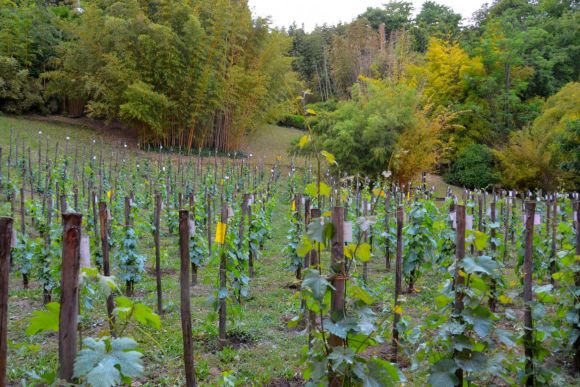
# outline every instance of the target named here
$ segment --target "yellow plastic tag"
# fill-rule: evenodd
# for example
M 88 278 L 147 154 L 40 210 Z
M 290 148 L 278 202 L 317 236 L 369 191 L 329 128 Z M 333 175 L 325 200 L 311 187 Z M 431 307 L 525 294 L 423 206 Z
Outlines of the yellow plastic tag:
M 108 199 L 110 200 L 112 195 L 112 190 L 108 190 L 106 194 Z
M 227 228 L 227 224 L 218 221 L 217 225 L 215 238 L 215 242 L 220 244 L 224 244 L 225 242 L 226 232 Z
M 410 200 L 410 191 L 408 191 L 407 196 L 407 200 Z
M 291 208 L 294 213 L 296 210 L 296 203 L 297 202 L 293 201 L 292 202 Z

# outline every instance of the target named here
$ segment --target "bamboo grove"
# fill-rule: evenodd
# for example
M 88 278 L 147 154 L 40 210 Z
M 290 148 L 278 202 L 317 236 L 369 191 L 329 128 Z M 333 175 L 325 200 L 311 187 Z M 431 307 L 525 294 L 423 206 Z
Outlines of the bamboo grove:
M 65 380 L 96 386 L 114 386 L 133 380 L 147 381 L 153 355 L 168 356 L 150 333 L 162 328 L 172 308 L 161 285 L 163 277 L 173 275 L 180 285 L 179 306 L 182 340 L 183 380 L 186 386 L 208 383 L 236 385 L 225 372 L 218 381 L 200 377 L 195 363 L 193 324 L 212 326 L 216 348 L 226 348 L 233 342 L 227 326 L 243 318 L 253 279 L 260 275 L 260 257 L 271 236 L 275 209 L 287 214 L 288 237 L 285 252 L 289 280 L 293 278 L 299 290 L 290 298 L 295 314 L 287 328 L 302 330 L 304 348 L 301 363 L 295 365 L 308 385 L 396 385 L 400 383 L 458 386 L 472 384 L 564 385 L 579 368 L 579 203 L 577 193 L 550 192 L 464 191 L 439 197 L 423 183 L 399 188 L 386 171 L 379 180 L 334 174 L 335 156 L 323 150 L 313 163 L 267 166 L 244 159 L 222 159 L 170 154 L 144 155 L 121 148 L 105 158 L 98 143 L 81 151 L 68 137 L 62 147 L 48 148 L 40 135 L 36 153 L 15 138 L 1 154 L 2 211 L 6 216 L 0 222 L 0 318 L 0 375 L 4 381 L 13 351 L 6 348 L 8 292 L 14 281 L 22 282 L 23 293 L 42 288 L 43 308 L 33 312 L 25 327 L 29 336 L 58 336 L 58 361 L 52 373 L 30 375 L 31 383 L 58 384 Z M 191 298 L 201 278 L 211 285 L 215 319 L 200 321 L 191 308 Z M 168 243 L 178 246 L 179 274 L 166 273 Z M 107 321 L 98 337 L 87 336 L 95 314 Z M 430 285 L 433 292 L 427 306 L 415 302 Z M 157 286 L 143 290 L 142 278 L 154 274 Z M 148 303 L 141 295 L 154 291 L 156 303 Z
M 58 112 L 72 117 L 88 116 L 122 124 L 125 129 L 137 133 L 142 146 L 161 146 L 187 149 L 210 148 L 225 152 L 239 149 L 242 136 L 285 109 L 285 101 L 292 99 L 300 86 L 291 70 L 291 59 L 287 54 L 290 43 L 288 36 L 271 28 L 265 19 L 254 19 L 246 1 L 185 1 L 165 0 L 151 3 L 147 1 L 90 1 L 82 1 L 82 8 L 71 7 L 68 1 L 44 2 L 28 1 L 22 2 L 2 1 L 0 13 L 0 64 L 2 84 L 0 111 L 14 114 L 35 111 L 45 114 Z M 25 26 L 37 25 L 33 33 Z

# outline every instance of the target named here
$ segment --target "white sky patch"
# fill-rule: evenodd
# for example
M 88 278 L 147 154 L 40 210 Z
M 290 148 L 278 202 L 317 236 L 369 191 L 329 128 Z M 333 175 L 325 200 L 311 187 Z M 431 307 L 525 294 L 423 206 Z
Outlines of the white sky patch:
M 254 15 L 262 17 L 270 17 L 274 26 L 279 27 L 287 27 L 295 21 L 299 27 L 303 24 L 306 30 L 310 31 L 317 25 L 327 24 L 332 25 L 342 22 L 350 22 L 369 7 L 381 7 L 390 0 L 249 0 L 249 5 Z M 465 18 L 464 23 L 471 18 L 472 14 L 484 4 L 493 0 L 434 0 L 439 4 L 447 5 Z M 414 7 L 414 14 L 418 13 L 425 0 L 412 0 Z

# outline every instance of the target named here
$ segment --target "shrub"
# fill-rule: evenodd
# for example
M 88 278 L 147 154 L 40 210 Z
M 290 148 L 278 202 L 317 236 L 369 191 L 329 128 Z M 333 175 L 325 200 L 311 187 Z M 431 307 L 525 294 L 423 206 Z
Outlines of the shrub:
M 304 117 L 300 115 L 292 114 L 289 113 L 282 116 L 282 117 L 278 119 L 277 124 L 278 126 L 294 128 L 302 130 L 306 130 L 305 119 Z
M 450 170 L 445 176 L 445 181 L 450 184 L 466 187 L 470 189 L 479 188 L 485 188 L 498 182 L 499 177 L 495 167 L 495 163 L 493 155 L 490 149 L 484 145 L 478 144 L 473 144 L 460 151 L 456 160 L 452 165 Z

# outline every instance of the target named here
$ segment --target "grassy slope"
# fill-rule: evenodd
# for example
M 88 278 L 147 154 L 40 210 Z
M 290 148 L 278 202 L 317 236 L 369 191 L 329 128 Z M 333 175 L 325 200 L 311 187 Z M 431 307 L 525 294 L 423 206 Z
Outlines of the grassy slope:
M 78 144 L 79 149 L 86 149 L 94 139 L 99 146 L 103 143 L 103 152 L 108 153 L 114 148 L 120 148 L 127 144 L 129 150 L 138 151 L 135 140 L 124 134 L 121 130 L 115 129 L 106 130 L 94 129 L 80 125 L 72 125 L 48 122 L 25 118 L 4 116 L 0 114 L 0 146 L 7 147 L 10 142 L 10 129 L 14 128 L 14 138 L 18 135 L 20 145 L 23 141 L 33 151 L 37 149 L 39 140 L 38 131 L 43 131 L 43 149 L 47 140 L 51 149 L 55 149 L 58 142 L 61 151 L 67 135 L 71 137 L 71 143 Z M 293 138 L 300 136 L 303 132 L 295 129 L 283 128 L 272 125 L 267 125 L 246 137 L 243 146 L 243 150 L 254 155 L 257 159 L 263 159 L 268 165 L 276 162 L 278 156 L 282 156 L 282 163 L 288 163 L 287 151 Z

